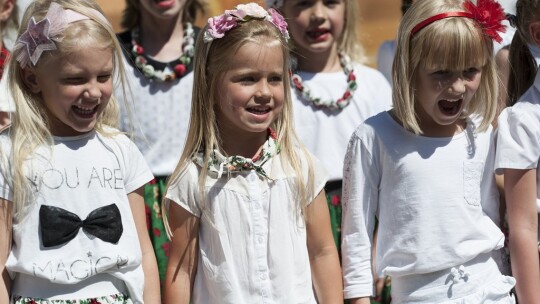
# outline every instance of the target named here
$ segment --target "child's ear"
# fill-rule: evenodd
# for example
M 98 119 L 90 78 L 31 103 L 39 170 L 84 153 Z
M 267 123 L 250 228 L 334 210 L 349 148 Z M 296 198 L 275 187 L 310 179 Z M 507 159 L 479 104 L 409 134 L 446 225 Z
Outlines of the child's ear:
M 540 46 L 540 20 L 538 21 L 536 21 L 530 22 L 529 27 L 529 33 L 533 43 L 537 46 Z
M 15 6 L 14 0 L 6 0 L 3 5 L 4 6 L 0 7 L 0 21 L 2 22 L 6 22 L 12 13 Z
M 32 92 L 36 94 L 40 92 L 41 90 L 39 84 L 37 80 L 37 77 L 35 73 L 35 70 L 31 68 L 24 68 L 23 71 L 23 80 L 25 84 L 30 90 Z

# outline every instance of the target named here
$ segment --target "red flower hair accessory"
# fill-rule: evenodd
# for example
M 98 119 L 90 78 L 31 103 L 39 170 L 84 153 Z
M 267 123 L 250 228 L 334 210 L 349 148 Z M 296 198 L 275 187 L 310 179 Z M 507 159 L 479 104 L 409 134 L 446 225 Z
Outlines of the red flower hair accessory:
M 476 5 L 469 0 L 466 0 L 463 5 L 465 11 L 461 12 L 450 12 L 438 14 L 426 19 L 415 26 L 411 31 L 411 36 L 413 36 L 427 25 L 439 20 L 451 17 L 466 17 L 475 20 L 481 27 L 484 34 L 488 36 L 493 40 L 497 42 L 501 42 L 502 38 L 499 33 L 502 33 L 506 31 L 502 21 L 506 19 L 506 15 L 503 9 L 499 3 L 493 0 L 478 0 Z

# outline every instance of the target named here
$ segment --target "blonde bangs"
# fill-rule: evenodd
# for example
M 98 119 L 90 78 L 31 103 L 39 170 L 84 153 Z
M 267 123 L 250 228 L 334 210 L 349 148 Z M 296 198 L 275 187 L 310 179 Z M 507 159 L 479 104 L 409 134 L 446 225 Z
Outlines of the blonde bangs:
M 413 40 L 420 39 L 424 43 L 412 43 L 412 50 L 413 54 L 418 54 L 419 67 L 424 68 L 438 70 L 461 71 L 473 67 L 481 68 L 485 66 L 491 53 L 486 48 L 485 37 L 483 37 L 481 30 L 477 28 L 475 21 L 467 18 L 457 17 L 438 21 L 429 25 L 430 28 L 421 30 Z

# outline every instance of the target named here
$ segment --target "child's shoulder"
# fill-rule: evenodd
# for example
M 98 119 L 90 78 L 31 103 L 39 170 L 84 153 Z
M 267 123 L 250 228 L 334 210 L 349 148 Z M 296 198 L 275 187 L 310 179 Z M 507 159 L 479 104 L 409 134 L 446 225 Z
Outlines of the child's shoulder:
M 384 80 L 383 84 L 388 84 L 388 82 L 384 76 L 380 71 L 376 69 L 361 63 L 355 62 L 353 64 L 354 71 L 357 78 L 365 79 L 368 81 L 375 83 L 379 82 Z
M 395 133 L 396 129 L 401 127 L 392 117 L 389 111 L 383 111 L 366 119 L 365 121 L 358 125 L 352 135 L 361 138 L 366 136 L 373 137 L 380 133 L 385 132 L 389 130 Z

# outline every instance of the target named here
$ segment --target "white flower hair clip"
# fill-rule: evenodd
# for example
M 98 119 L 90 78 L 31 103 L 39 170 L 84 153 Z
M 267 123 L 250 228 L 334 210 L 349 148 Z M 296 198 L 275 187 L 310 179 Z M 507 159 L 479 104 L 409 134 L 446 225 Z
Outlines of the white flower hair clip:
M 89 17 L 69 9 L 65 9 L 55 2 L 51 2 L 50 6 L 46 15 L 43 19 L 37 22 L 34 16 L 29 20 L 27 30 L 18 38 L 14 47 L 14 53 L 18 53 L 16 59 L 20 64 L 23 69 L 31 62 L 34 67 L 36 65 L 43 52 L 57 49 L 56 42 L 61 41 L 60 35 L 69 23 L 90 19 Z M 97 10 L 91 9 L 97 17 L 107 22 L 105 17 Z M 22 51 L 18 52 L 21 48 L 25 48 Z
M 236 27 L 240 23 L 247 22 L 253 19 L 266 20 L 270 22 L 279 29 L 286 40 L 289 40 L 289 34 L 287 30 L 287 24 L 283 17 L 276 10 L 272 9 L 266 10 L 256 3 L 250 3 L 246 4 L 240 4 L 233 10 L 227 10 L 221 15 L 214 17 L 208 19 L 208 27 L 204 34 L 204 41 L 207 43 L 224 36 L 226 32 Z

